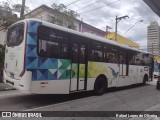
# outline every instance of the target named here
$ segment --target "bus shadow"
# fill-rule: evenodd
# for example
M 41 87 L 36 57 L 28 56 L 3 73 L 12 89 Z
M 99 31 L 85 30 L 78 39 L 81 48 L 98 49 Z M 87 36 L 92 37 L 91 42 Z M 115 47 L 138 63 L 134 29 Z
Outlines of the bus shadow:
M 121 87 L 116 87 L 108 88 L 105 93 L 109 93 L 119 91 L 130 89 L 133 89 L 139 87 L 143 87 L 145 86 L 142 84 L 133 84 L 133 85 Z M 144 85 L 147 86 L 150 84 L 148 84 Z

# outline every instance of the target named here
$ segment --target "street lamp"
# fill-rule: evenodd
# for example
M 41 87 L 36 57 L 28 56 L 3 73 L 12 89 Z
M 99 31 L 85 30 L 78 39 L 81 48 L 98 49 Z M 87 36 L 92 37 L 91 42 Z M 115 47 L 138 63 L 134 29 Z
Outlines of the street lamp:
M 114 20 L 116 20 L 115 33 L 115 41 L 117 41 L 117 28 L 118 22 L 122 19 L 124 19 L 128 17 L 129 19 L 129 16 L 127 15 L 120 17 L 119 18 L 116 14 L 116 19 Z
M 128 32 L 139 22 L 143 22 L 145 20 L 140 20 L 136 22 L 122 35 L 124 35 Z

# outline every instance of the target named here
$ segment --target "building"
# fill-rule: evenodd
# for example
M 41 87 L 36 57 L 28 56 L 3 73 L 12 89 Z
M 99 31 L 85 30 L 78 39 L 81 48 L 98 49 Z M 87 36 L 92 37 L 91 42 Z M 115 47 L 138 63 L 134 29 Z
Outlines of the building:
M 4 45 L 5 43 L 6 31 L 4 26 L 3 25 L 4 21 L 2 20 L 0 20 L 0 45 Z
M 6 32 L 7 31 L 0 31 L 0 45 L 4 45 L 5 44 Z
M 148 52 L 154 53 L 152 54 L 158 56 L 160 55 L 160 28 L 157 22 L 151 22 L 149 26 L 148 27 L 148 31 L 147 35 L 148 33 L 147 38 L 147 48 Z
M 25 18 L 37 18 L 45 21 L 52 22 L 53 19 L 52 19 L 55 15 L 56 14 L 57 14 L 57 11 L 56 11 L 53 9 L 45 5 L 42 5 L 32 11 L 25 15 Z M 74 28 L 76 31 L 85 32 L 97 35 L 103 37 L 105 37 L 106 33 L 106 32 L 101 30 L 86 23 L 77 19 L 74 19 L 74 22 L 75 28 Z M 68 25 L 63 21 L 63 25 L 61 26 L 68 27 Z M 58 14 L 62 15 L 63 16 L 65 17 L 67 15 L 59 12 Z M 54 23 L 57 24 L 59 23 Z
M 130 47 L 139 48 L 139 45 L 136 43 L 126 38 L 121 35 L 117 34 L 117 42 L 120 44 L 125 45 Z M 106 37 L 107 38 L 111 40 L 115 41 L 115 32 L 111 32 L 107 34 Z

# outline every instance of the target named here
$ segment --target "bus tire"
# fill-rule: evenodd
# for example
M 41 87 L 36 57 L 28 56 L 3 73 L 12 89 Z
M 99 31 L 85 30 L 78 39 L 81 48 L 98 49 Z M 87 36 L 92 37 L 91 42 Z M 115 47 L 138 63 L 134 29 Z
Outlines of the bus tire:
M 94 86 L 94 93 L 97 95 L 102 95 L 105 91 L 107 88 L 107 79 L 105 77 L 101 76 L 99 76 L 96 80 Z
M 143 85 L 146 85 L 146 83 L 148 80 L 148 76 L 146 74 L 143 78 Z

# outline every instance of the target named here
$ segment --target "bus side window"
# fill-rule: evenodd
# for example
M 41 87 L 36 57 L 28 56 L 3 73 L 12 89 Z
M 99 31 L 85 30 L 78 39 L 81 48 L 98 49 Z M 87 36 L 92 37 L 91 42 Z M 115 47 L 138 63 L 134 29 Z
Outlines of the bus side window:
M 38 40 L 39 44 L 38 49 L 38 55 L 41 57 L 45 57 L 43 56 L 50 58 L 56 58 L 56 57 L 64 59 L 68 58 L 68 37 L 69 35 L 67 33 L 53 29 L 54 28 L 47 27 L 42 25 L 38 27 Z
M 78 45 L 74 43 L 72 46 L 72 61 L 75 63 L 79 62 L 78 61 Z
M 110 48 L 108 51 L 107 56 L 107 61 L 105 62 L 112 63 L 118 63 L 118 51 L 115 49 Z
M 68 44 L 66 43 L 62 43 L 61 46 L 61 48 L 59 56 L 62 58 L 68 58 Z
M 102 45 L 99 43 L 95 43 L 93 44 L 92 44 L 90 56 L 90 60 L 99 62 L 102 61 L 103 57 L 103 56 L 102 52 L 103 54 L 102 49 Z
M 107 47 L 104 47 L 103 49 L 104 53 L 103 51 L 104 55 L 103 54 L 104 58 L 104 62 L 109 62 L 109 59 L 108 54 L 109 56 Z
M 81 45 L 80 50 L 80 63 L 85 63 L 85 46 L 83 45 Z
M 54 57 L 58 57 L 60 50 L 59 51 L 60 47 L 60 46 L 58 42 L 52 42 L 48 41 L 47 48 L 47 53 L 48 57 L 52 57 L 50 58 Z
M 120 64 L 126 64 L 126 53 L 122 52 L 120 52 Z

